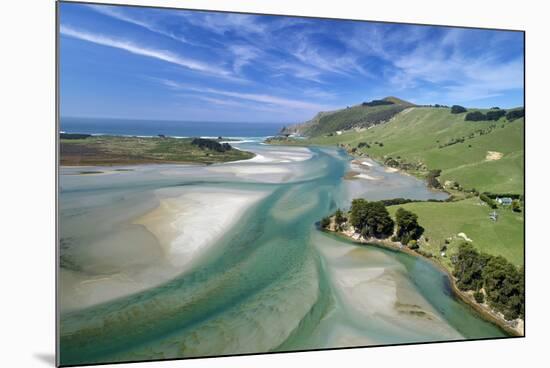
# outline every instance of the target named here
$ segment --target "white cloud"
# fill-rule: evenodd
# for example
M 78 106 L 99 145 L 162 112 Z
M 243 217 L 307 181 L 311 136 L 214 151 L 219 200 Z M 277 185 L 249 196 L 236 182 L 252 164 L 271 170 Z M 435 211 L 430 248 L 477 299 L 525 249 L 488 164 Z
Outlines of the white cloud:
M 61 34 L 66 36 L 71 37 L 101 45 L 120 49 L 134 54 L 156 59 L 180 66 L 188 69 L 229 79 L 232 79 L 231 72 L 203 62 L 181 56 L 170 51 L 151 48 L 139 45 L 131 41 L 113 38 L 108 36 L 86 32 L 62 25 L 60 29 Z

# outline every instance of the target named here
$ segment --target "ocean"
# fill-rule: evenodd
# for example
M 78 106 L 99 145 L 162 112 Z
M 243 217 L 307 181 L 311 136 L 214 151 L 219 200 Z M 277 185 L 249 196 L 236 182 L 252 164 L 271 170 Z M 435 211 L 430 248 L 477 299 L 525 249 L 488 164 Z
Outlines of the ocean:
M 283 123 L 223 122 L 199 122 L 156 120 L 94 118 L 63 117 L 60 120 L 60 131 L 68 133 L 79 133 L 113 135 L 148 136 L 156 136 L 160 134 L 168 136 L 179 137 L 263 137 L 276 135 L 284 125 Z

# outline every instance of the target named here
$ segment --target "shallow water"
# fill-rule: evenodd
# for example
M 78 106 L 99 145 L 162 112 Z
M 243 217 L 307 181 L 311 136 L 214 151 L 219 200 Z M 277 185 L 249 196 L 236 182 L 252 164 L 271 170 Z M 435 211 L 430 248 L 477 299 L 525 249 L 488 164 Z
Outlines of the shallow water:
M 114 168 L 96 168 L 104 174 L 77 175 L 79 168 L 61 169 L 60 221 L 61 239 L 60 303 L 61 309 L 60 347 L 62 364 L 155 359 L 414 342 L 504 336 L 498 328 L 478 318 L 470 309 L 452 298 L 445 276 L 429 263 L 418 258 L 369 246 L 359 246 L 317 231 L 314 223 L 337 208 L 348 206 L 350 198 L 359 194 L 370 199 L 402 197 L 423 199 L 438 197 L 415 178 L 385 171 L 377 165 L 369 169 L 381 179 L 345 181 L 341 178 L 350 168 L 349 157 L 343 152 L 327 148 L 272 147 L 252 142 L 239 144 L 240 148 L 255 151 L 260 155 L 254 160 L 208 166 L 150 165 L 132 167 L 130 171 L 118 171 Z M 173 196 L 206 189 L 223 193 L 233 190 L 254 193 L 261 192 L 263 196 L 238 215 L 238 219 L 202 256 L 188 261 L 191 267 L 180 269 L 161 246 L 162 241 L 136 220 L 158 208 L 168 190 Z M 205 207 L 202 214 L 216 216 Z

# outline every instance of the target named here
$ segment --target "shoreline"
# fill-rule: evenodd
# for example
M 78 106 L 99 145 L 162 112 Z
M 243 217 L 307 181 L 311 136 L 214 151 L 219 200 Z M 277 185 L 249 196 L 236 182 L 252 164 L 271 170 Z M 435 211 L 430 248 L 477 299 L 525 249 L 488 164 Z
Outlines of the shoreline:
M 467 292 L 460 290 L 456 284 L 456 280 L 449 271 L 445 267 L 434 260 L 410 249 L 400 243 L 385 239 L 381 239 L 371 238 L 358 240 L 342 232 L 325 229 L 321 229 L 321 231 L 337 235 L 359 245 L 369 245 L 393 251 L 402 252 L 412 256 L 421 258 L 429 262 L 445 274 L 450 284 L 453 295 L 477 312 L 477 314 L 487 321 L 496 325 L 501 329 L 512 337 L 525 337 L 524 330 L 510 326 L 510 323 L 506 320 L 497 312 L 488 306 L 477 303 L 471 295 Z M 520 327 L 524 325 L 524 322 L 517 325 Z

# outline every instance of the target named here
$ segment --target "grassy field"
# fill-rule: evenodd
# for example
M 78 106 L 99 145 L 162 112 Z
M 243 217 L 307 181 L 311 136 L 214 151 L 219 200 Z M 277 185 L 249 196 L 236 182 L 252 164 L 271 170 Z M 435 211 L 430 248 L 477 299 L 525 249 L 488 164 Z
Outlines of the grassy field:
M 350 150 L 355 148 L 357 154 L 366 154 L 376 159 L 384 161 L 391 157 L 402 163 L 409 163 L 425 167 L 425 172 L 429 169 L 442 169 L 440 182 L 455 181 L 468 190 L 474 188 L 479 191 L 523 193 L 523 163 L 524 153 L 523 146 L 524 122 L 523 118 L 508 122 L 504 118 L 496 122 L 483 121 L 479 122 L 464 121 L 465 114 L 451 114 L 450 109 L 444 108 L 414 107 L 401 112 L 390 121 L 359 132 L 353 130 L 331 135 L 325 134 L 301 141 L 291 142 L 296 144 L 343 145 Z M 367 143 L 369 147 L 358 148 L 359 143 Z M 449 144 L 456 140 L 460 143 Z
M 496 223 L 489 218 L 489 213 L 493 211 L 477 198 L 470 198 L 462 201 L 437 203 L 431 202 L 419 202 L 387 207 L 393 217 L 398 208 L 402 207 L 417 214 L 419 224 L 425 228 L 424 234 L 428 241 L 420 244 L 420 248 L 431 253 L 446 266 L 450 268 L 450 258 L 456 251 L 459 244 L 465 240 L 457 235 L 462 232 L 471 240 L 473 245 L 481 251 L 494 255 L 501 255 L 517 266 L 523 265 L 523 255 L 524 217 L 523 213 L 515 213 L 509 208 L 500 208 L 496 210 L 499 216 Z M 440 257 L 440 247 L 444 244 L 446 239 L 450 239 L 446 257 Z
M 93 136 L 83 139 L 60 139 L 60 159 L 61 165 L 120 165 L 154 163 L 200 163 L 207 164 L 247 159 L 251 158 L 255 155 L 249 152 L 232 149 L 222 152 L 205 148 L 200 148 L 192 144 L 192 139 L 127 137 L 113 136 Z

